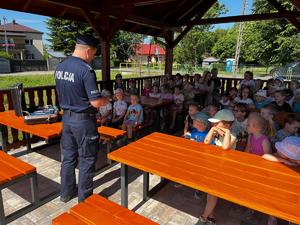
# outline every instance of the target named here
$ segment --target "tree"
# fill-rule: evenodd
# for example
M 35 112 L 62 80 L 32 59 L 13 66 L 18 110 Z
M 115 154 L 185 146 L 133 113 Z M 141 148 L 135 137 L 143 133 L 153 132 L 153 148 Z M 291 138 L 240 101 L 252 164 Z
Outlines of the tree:
M 211 50 L 220 35 L 222 31 L 215 32 L 211 31 L 213 27 L 208 25 L 203 26 L 194 26 L 191 30 L 180 42 L 174 49 L 174 58 L 176 62 L 183 64 L 187 64 L 191 65 L 196 66 L 201 62 L 204 57 L 211 55 Z M 204 18 L 211 17 L 215 17 L 226 12 L 226 9 L 224 5 L 217 3 L 205 14 Z
M 76 43 L 76 38 L 78 34 L 95 34 L 94 30 L 87 24 L 82 22 L 74 21 L 53 18 L 47 19 L 47 25 L 50 32 L 48 41 L 50 42 L 50 46 L 53 50 L 58 51 L 63 51 L 66 55 L 70 55 L 73 51 Z M 143 35 L 130 33 L 123 31 L 118 31 L 111 41 L 111 60 L 119 62 L 122 62 L 128 59 L 135 51 L 135 44 L 143 41 Z

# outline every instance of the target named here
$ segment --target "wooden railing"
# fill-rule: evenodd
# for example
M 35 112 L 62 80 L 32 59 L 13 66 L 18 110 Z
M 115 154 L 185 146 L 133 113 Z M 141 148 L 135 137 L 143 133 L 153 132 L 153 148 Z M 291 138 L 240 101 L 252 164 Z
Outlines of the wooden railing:
M 51 105 L 58 105 L 58 96 L 57 96 L 55 87 L 56 86 L 52 85 L 48 86 L 30 87 L 24 88 L 26 104 L 27 108 L 33 108 L 38 106 Z M 4 90 L 0 90 L 0 112 L 8 110 L 13 110 L 13 104 L 11 94 L 9 88 Z M 10 138 L 8 145 L 10 148 L 18 146 L 17 142 L 24 143 L 23 139 L 23 134 L 14 129 L 7 129 L 7 133 Z M 220 78 L 221 82 L 221 87 L 220 89 L 221 93 L 225 93 L 232 87 L 237 87 L 241 79 L 233 78 Z M 141 94 L 144 84 L 145 80 L 151 81 L 151 83 L 156 82 L 160 84 L 161 76 L 152 76 L 154 77 L 136 78 L 134 79 L 139 92 Z M 98 86 L 101 90 L 105 87 L 113 87 L 116 81 L 103 82 L 105 81 L 97 81 Z M 129 79 L 123 79 L 124 84 L 127 89 L 130 78 Z M 193 78 L 191 76 L 191 81 Z

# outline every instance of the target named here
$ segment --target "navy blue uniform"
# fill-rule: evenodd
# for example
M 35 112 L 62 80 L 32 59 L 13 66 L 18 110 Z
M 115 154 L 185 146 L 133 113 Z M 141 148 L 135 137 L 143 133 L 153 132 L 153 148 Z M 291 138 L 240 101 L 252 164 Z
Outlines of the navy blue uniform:
M 90 104 L 90 101 L 102 98 L 96 84 L 96 76 L 94 71 L 85 61 L 77 57 L 71 56 L 58 65 L 55 74 L 56 87 L 58 95 L 60 106 L 64 111 L 63 120 L 63 125 L 61 143 L 61 150 L 63 153 L 63 158 L 61 168 L 61 197 L 66 197 L 74 195 L 76 191 L 76 186 L 75 169 L 77 165 L 77 161 L 79 156 L 79 168 L 78 195 L 79 201 L 83 201 L 87 197 L 91 195 L 93 191 L 93 180 L 97 155 L 99 148 L 99 135 L 97 131 L 96 118 L 97 109 Z

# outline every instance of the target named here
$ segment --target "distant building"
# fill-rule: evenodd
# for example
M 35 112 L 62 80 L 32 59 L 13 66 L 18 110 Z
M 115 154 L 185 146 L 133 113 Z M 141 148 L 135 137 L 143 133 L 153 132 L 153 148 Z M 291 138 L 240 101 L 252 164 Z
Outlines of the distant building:
M 206 67 L 210 67 L 213 63 L 217 63 L 221 60 L 213 57 L 209 57 L 204 59 L 203 59 L 202 63 L 202 67 L 204 68 Z
M 14 59 L 25 60 L 33 60 L 31 59 L 39 60 L 43 60 L 43 50 L 44 52 L 42 38 L 43 33 L 34 29 L 27 27 L 17 23 L 14 19 L 12 23 L 2 24 L 0 26 L 0 48 L 2 51 L 6 51 L 5 34 L 5 29 L 6 31 L 8 50 Z
M 156 44 L 149 44 L 139 43 L 141 44 L 136 44 L 136 49 L 135 56 L 132 57 L 133 60 L 139 62 L 143 64 L 152 63 L 163 63 L 165 60 L 165 49 L 164 49 L 160 46 Z

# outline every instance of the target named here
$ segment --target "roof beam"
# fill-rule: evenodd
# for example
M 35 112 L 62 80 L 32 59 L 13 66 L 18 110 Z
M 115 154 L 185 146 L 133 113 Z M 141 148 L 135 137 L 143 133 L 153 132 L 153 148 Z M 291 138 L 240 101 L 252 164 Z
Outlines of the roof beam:
M 272 6 L 280 12 L 278 13 L 287 13 L 288 11 L 276 0 L 268 0 L 268 2 L 272 5 L 274 5 Z M 289 21 L 300 31 L 300 23 L 298 19 L 294 17 L 290 17 L 292 18 L 285 18 Z
M 300 1 L 298 0 L 289 0 L 293 3 L 291 4 L 294 4 L 299 11 L 300 9 Z
M 232 16 L 224 17 L 212 18 L 202 19 L 194 22 L 194 25 L 202 25 L 211 24 L 230 23 L 236 22 L 255 21 L 268 20 L 275 19 L 294 18 L 300 17 L 300 11 L 287 11 L 289 12 L 281 13 L 272 13 L 258 14 L 246 15 Z
M 199 13 L 194 19 L 189 22 L 185 28 L 174 41 L 172 47 L 175 47 L 187 33 L 191 30 L 194 25 L 194 22 L 202 18 L 207 11 L 218 1 L 216 0 L 206 0 L 203 6 L 203 7 Z

